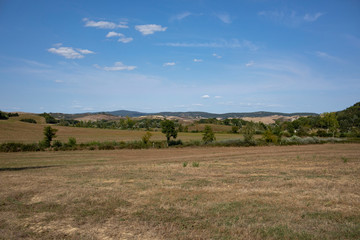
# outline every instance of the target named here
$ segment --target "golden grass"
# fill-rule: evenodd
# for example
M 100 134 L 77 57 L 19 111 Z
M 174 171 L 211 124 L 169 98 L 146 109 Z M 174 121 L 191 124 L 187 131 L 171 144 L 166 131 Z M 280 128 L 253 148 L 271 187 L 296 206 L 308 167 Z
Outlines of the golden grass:
M 146 132 L 142 130 L 137 131 L 125 130 L 100 129 L 88 128 L 82 128 L 58 126 L 52 125 L 52 127 L 58 129 L 56 140 L 67 142 L 69 137 L 75 137 L 78 143 L 97 141 L 103 142 L 106 141 L 139 141 Z M 0 143 L 11 142 L 32 143 L 37 142 L 43 139 L 43 129 L 46 124 L 34 124 L 17 121 L 21 118 L 27 118 L 22 116 L 17 119 L 5 120 L 0 120 Z M 182 141 L 197 140 L 201 140 L 203 135 L 200 133 L 179 133 L 177 139 L 181 139 Z M 239 134 L 217 133 L 216 136 L 217 140 L 234 139 L 242 138 Z M 166 140 L 166 136 L 159 131 L 155 132 L 153 131 L 151 140 Z
M 328 144 L 319 145 L 276 147 L 226 148 L 200 148 L 98 151 L 9 153 L 0 153 L 0 239 L 204 239 L 360 239 L 360 144 Z M 193 162 L 199 163 L 199 167 L 192 167 Z M 183 168 L 183 162 L 188 162 L 187 166 Z

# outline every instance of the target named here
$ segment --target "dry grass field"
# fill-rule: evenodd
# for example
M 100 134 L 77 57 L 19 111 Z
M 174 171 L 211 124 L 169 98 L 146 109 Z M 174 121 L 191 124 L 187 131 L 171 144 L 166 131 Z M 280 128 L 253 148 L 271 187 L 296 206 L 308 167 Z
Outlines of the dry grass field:
M 78 143 L 82 143 L 94 141 L 98 141 L 102 142 L 107 141 L 139 141 L 146 132 L 141 130 L 137 131 L 125 130 L 99 129 L 57 126 L 55 125 L 51 127 L 58 129 L 56 140 L 67 142 L 69 137 L 75 137 Z M 10 142 L 33 143 L 37 142 L 43 139 L 43 129 L 46 124 L 34 124 L 18 121 L 11 118 L 11 120 L 3 121 L 5 120 L 0 121 L 0 143 Z M 200 133 L 182 133 L 178 133 L 177 139 L 181 139 L 182 141 L 197 140 L 201 140 L 203 135 Z M 217 140 L 238 139 L 242 137 L 240 134 L 218 133 L 216 135 Z M 166 136 L 160 132 L 162 131 L 154 132 L 153 130 L 151 140 L 166 140 Z
M 360 144 L 326 144 L 318 145 L 275 147 L 225 148 L 202 148 L 56 152 L 0 153 L 0 239 L 360 239 Z

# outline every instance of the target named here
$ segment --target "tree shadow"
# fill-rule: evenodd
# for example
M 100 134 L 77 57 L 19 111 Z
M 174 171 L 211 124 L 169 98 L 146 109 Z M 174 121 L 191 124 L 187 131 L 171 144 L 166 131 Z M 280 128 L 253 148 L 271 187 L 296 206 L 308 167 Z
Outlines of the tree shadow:
M 61 165 L 53 165 L 49 166 L 35 166 L 25 167 L 9 168 L 0 168 L 0 172 L 3 171 L 20 171 L 24 170 L 37 169 L 48 168 L 57 167 L 61 167 Z

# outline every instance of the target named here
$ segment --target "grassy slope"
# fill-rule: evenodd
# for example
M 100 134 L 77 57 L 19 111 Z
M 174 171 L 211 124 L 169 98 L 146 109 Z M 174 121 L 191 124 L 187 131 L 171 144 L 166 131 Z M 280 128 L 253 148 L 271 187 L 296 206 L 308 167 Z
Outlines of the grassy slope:
M 32 143 L 37 142 L 43 139 L 43 129 L 45 125 L 43 118 L 35 115 L 29 115 L 25 116 L 21 115 L 20 117 L 12 118 L 8 120 L 0 120 L 0 143 L 9 142 L 13 142 Z M 67 141 L 69 137 L 75 137 L 78 143 L 94 141 L 128 141 L 141 140 L 141 138 L 145 133 L 145 131 L 114 130 L 108 129 L 102 129 L 80 128 L 70 127 L 52 126 L 60 131 L 58 131 L 56 140 Z M 180 139 L 184 141 L 195 140 L 202 140 L 202 133 L 179 133 L 177 139 Z M 240 135 L 234 134 L 218 133 L 216 136 L 217 140 L 234 139 L 242 137 Z M 152 132 L 153 135 L 151 140 L 166 140 L 165 136 L 160 132 Z M 34 124 L 18 121 L 22 118 L 32 118 L 41 124 Z
M 0 153 L 0 239 L 219 239 L 360 239 L 360 148 L 358 144 L 271 147 L 229 148 L 202 148 L 100 151 L 10 153 Z M 199 167 L 192 167 L 192 162 L 199 162 Z M 183 167 L 184 161 L 189 163 L 187 167 Z

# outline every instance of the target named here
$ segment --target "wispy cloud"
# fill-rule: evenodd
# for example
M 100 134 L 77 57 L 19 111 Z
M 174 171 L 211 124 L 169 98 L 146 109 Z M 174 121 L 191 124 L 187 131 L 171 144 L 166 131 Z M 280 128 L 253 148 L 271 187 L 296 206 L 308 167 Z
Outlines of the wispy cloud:
M 357 37 L 349 34 L 345 35 L 345 38 L 354 46 L 360 48 L 360 38 Z
M 137 67 L 135 66 L 127 66 L 125 65 L 121 62 L 116 62 L 115 61 L 114 66 L 109 67 L 105 66 L 106 67 L 100 67 L 99 65 L 95 64 L 94 66 L 99 69 L 101 69 L 107 71 L 121 71 L 126 70 L 130 71 L 135 69 Z
M 171 17 L 170 20 L 171 21 L 176 21 L 174 20 L 181 21 L 183 19 L 184 19 L 189 16 L 192 15 L 190 12 L 186 11 L 181 13 L 180 13 Z
M 221 59 L 223 57 L 215 53 L 213 53 L 212 56 L 217 57 L 215 58 Z
M 201 59 L 196 59 L 196 58 L 192 60 L 195 62 L 203 62 L 203 60 Z
M 217 99 L 221 99 L 223 97 L 221 96 L 216 96 L 213 98 Z
M 232 21 L 230 15 L 226 13 L 218 13 L 214 15 L 224 23 L 228 24 L 232 23 Z
M 85 27 L 92 27 L 104 29 L 108 29 L 123 28 L 128 28 L 127 23 L 128 22 L 122 22 L 118 24 L 117 24 L 113 22 L 105 21 L 94 21 L 87 19 L 89 18 L 84 18 L 83 20 L 85 23 Z
M 174 66 L 177 64 L 174 62 L 168 62 L 163 64 L 164 67 L 169 66 Z
M 244 65 L 247 67 L 249 67 L 254 65 L 254 61 L 251 61 L 247 63 Z
M 210 96 L 206 94 L 207 95 L 203 95 L 202 98 L 205 99 L 209 99 L 210 97 Z
M 87 49 L 74 49 L 71 47 L 59 47 L 57 48 L 52 48 L 48 49 L 49 52 L 62 56 L 68 59 L 79 59 L 84 57 L 84 55 L 89 54 L 93 54 L 94 52 Z
M 148 35 L 153 34 L 156 32 L 159 32 L 166 31 L 167 27 L 162 27 L 161 25 L 151 24 L 147 24 L 145 25 L 137 25 L 136 24 L 135 29 L 140 32 L 144 35 Z
M 250 50 L 255 51 L 259 49 L 259 47 L 250 41 L 246 40 L 243 40 L 233 39 L 229 41 L 225 40 L 214 42 L 210 42 L 196 43 L 192 42 L 192 43 L 184 42 L 164 43 L 158 45 L 173 47 L 192 47 L 213 48 L 247 48 Z
M 130 37 L 125 37 L 125 35 L 124 34 L 112 31 L 110 32 L 106 35 L 107 38 L 118 37 L 118 41 L 120 42 L 127 43 L 131 42 L 134 39 Z
M 339 58 L 331 55 L 325 52 L 317 51 L 316 50 L 315 55 L 318 57 L 325 59 L 334 61 L 338 62 L 342 62 L 343 61 Z
M 318 12 L 314 14 L 307 13 L 303 14 L 298 14 L 296 11 L 288 9 L 284 10 L 262 11 L 258 12 L 258 15 L 264 17 L 273 21 L 279 23 L 289 26 L 295 27 L 300 25 L 306 22 L 313 22 L 317 20 L 322 16 L 324 15 L 324 13 Z
M 319 13 L 311 14 L 305 14 L 304 19 L 305 21 L 312 22 L 316 21 L 318 18 L 324 15 L 324 13 L 318 12 Z

